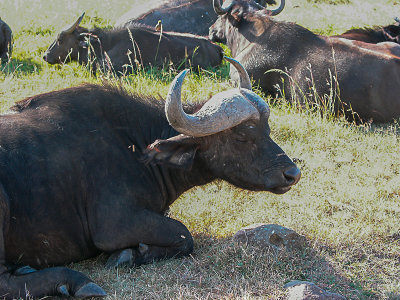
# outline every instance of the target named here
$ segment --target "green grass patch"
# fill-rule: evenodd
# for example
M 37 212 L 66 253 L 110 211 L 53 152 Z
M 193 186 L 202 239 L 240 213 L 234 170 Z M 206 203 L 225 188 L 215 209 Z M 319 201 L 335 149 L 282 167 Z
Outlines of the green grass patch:
M 187 191 L 171 208 L 171 216 L 183 222 L 195 236 L 195 249 L 192 256 L 182 259 L 163 261 L 133 269 L 106 270 L 103 266 L 106 260 L 104 255 L 70 266 L 87 274 L 108 292 L 108 299 L 278 299 L 286 296 L 282 285 L 291 280 L 309 280 L 326 289 L 343 294 L 349 299 L 398 299 L 400 295 L 400 146 L 399 123 L 357 126 L 312 109 L 304 111 L 284 102 L 266 98 L 271 104 L 272 112 L 270 122 L 273 138 L 298 164 L 302 172 L 302 179 L 292 190 L 283 195 L 241 190 L 221 181 Z M 0 112 L 4 113 L 13 103 L 26 97 L 87 82 L 102 84 L 110 80 L 133 92 L 165 96 L 177 71 L 166 66 L 163 70 L 146 68 L 120 78 L 102 74 L 94 77 L 87 68 L 74 63 L 51 66 L 43 61 L 42 56 L 59 31 L 70 25 L 85 11 L 83 26 L 109 28 L 119 16 L 130 9 L 135 1 L 121 0 L 66 2 L 61 5 L 59 1 L 17 1 L 5 0 L 0 5 L 4 12 L 2 17 L 14 31 L 14 51 L 11 61 L 0 68 Z M 390 1 L 354 0 L 345 5 L 342 1 L 294 0 L 289 2 L 279 19 L 296 22 L 318 33 L 329 34 L 339 33 L 351 28 L 393 23 L 392 16 L 399 6 L 398 1 Z M 231 240 L 232 235 L 242 227 L 255 223 L 276 223 L 293 229 L 307 237 L 310 246 L 301 253 L 283 253 L 275 255 L 256 248 L 237 247 Z M 183 96 L 186 101 L 198 101 L 231 87 L 229 80 L 229 67 L 225 62 L 221 67 L 188 74 L 183 87 Z

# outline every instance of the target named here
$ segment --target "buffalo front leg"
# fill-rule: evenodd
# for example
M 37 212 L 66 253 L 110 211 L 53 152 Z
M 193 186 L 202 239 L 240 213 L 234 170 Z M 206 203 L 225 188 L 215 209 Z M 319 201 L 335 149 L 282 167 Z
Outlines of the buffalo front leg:
M 0 265 L 0 299 L 17 299 L 21 298 L 25 299 L 32 298 L 36 298 L 48 296 L 72 296 L 81 298 L 102 297 L 106 296 L 104 290 L 94 283 L 82 273 L 63 267 L 59 267 L 47 268 L 42 270 L 30 272 L 26 274 L 14 273 L 8 272 L 4 265 Z
M 65 296 L 74 296 L 82 298 L 91 297 L 99 297 L 106 296 L 104 290 L 94 283 L 82 273 L 63 267 L 58 267 L 48 268 L 41 270 L 36 270 L 27 266 L 17 269 L 11 270 L 6 261 L 5 240 L 5 235 L 9 217 L 9 209 L 7 196 L 0 183 L 0 299 L 24 299 L 58 295 Z
M 96 234 L 95 245 L 101 250 L 105 252 L 112 253 L 106 265 L 108 267 L 116 267 L 121 265 L 136 266 L 152 262 L 156 260 L 185 256 L 189 255 L 193 250 L 193 239 L 187 228 L 180 222 L 171 218 L 147 210 L 143 210 L 130 217 L 129 221 L 121 222 L 113 223 L 111 227 L 107 221 L 107 230 L 102 230 Z

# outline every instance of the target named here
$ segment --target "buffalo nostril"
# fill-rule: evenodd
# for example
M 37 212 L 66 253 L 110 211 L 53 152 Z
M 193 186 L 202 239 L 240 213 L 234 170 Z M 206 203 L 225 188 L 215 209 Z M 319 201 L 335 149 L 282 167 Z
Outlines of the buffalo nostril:
M 285 177 L 288 181 L 290 185 L 294 185 L 295 184 L 299 181 L 301 176 L 301 172 L 299 168 L 295 167 L 291 167 L 287 169 L 283 172 L 283 173 Z
M 47 55 L 44 55 L 43 58 L 44 61 L 47 61 Z

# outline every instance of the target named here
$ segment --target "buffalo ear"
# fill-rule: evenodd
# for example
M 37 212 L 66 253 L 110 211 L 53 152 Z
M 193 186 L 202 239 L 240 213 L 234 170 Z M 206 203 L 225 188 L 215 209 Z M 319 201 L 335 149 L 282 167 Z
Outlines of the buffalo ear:
M 254 23 L 253 30 L 253 34 L 258 37 L 262 35 L 265 31 L 265 23 L 262 21 L 258 19 L 256 19 Z
M 147 148 L 144 152 L 143 162 L 153 164 L 165 164 L 174 167 L 190 170 L 192 166 L 196 152 L 199 147 L 199 145 L 196 138 L 190 137 L 182 134 L 165 140 L 157 140 L 147 147 Z

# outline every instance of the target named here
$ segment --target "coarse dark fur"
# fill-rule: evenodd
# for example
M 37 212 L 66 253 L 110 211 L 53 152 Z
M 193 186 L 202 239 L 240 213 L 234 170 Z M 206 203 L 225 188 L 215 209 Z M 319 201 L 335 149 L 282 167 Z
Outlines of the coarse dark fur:
M 8 24 L 7 24 L 2 20 L 0 18 L 0 55 L 1 63 L 4 63 L 8 61 L 11 56 L 12 52 L 12 31 Z
M 300 172 L 293 163 L 271 139 L 268 123 L 269 111 L 259 110 L 260 118 L 258 122 L 251 120 L 213 135 L 197 138 L 179 134 L 168 124 L 164 111 L 163 99 L 127 93 L 119 87 L 87 85 L 38 95 L 22 100 L 13 107 L 14 113 L 0 116 L 0 296 L 9 299 L 24 295 L 27 290 L 32 297 L 42 297 L 48 295 L 68 295 L 80 297 L 105 296 L 104 291 L 83 274 L 64 267 L 54 267 L 82 260 L 104 252 L 111 254 L 108 265 L 112 267 L 124 264 L 131 266 L 148 263 L 159 259 L 189 255 L 194 247 L 191 234 L 183 224 L 163 215 L 169 206 L 185 191 L 195 186 L 204 184 L 218 178 L 226 180 L 237 186 L 252 190 L 266 190 L 276 193 L 284 193 L 299 180 Z M 200 108 L 201 103 L 185 107 L 189 114 Z
M 301 102 L 316 103 L 320 106 L 328 106 L 330 99 L 334 100 L 334 109 L 338 111 L 343 109 L 349 119 L 380 122 L 389 122 L 400 116 L 400 77 L 399 58 L 392 54 L 392 50 L 382 47 L 381 51 L 359 46 L 348 40 L 341 38 L 320 36 L 294 23 L 277 21 L 270 17 L 268 10 L 261 10 L 252 4 L 252 0 L 237 0 L 229 12 L 219 18 L 210 29 L 210 40 L 226 43 L 232 52 L 232 56 L 244 66 L 250 75 L 260 86 L 266 92 L 273 95 L 284 95 L 289 100 L 297 99 Z M 231 77 L 237 78 L 236 71 L 231 68 Z M 283 75 L 279 72 L 271 71 L 277 69 L 286 72 L 289 76 Z
M 96 28 L 90 30 L 78 25 L 72 33 L 61 32 L 53 43 L 49 47 L 44 56 L 44 60 L 51 64 L 60 63 L 70 60 L 75 60 L 82 64 L 92 63 L 94 67 L 98 64 L 103 70 L 112 70 L 118 74 L 128 72 L 139 67 L 153 66 L 160 67 L 171 62 L 175 68 L 180 69 L 191 66 L 195 69 L 213 67 L 218 65 L 222 62 L 223 51 L 221 47 L 211 42 L 206 38 L 194 35 L 170 32 L 160 32 L 149 26 L 135 23 L 126 28 L 116 28 L 107 30 Z
M 128 12 L 118 19 L 115 25 L 117 27 L 127 27 L 137 22 L 151 26 L 156 26 L 159 20 L 161 20 L 165 31 L 169 31 L 195 34 L 204 36 L 208 35 L 209 28 L 216 20 L 218 16 L 214 11 L 212 0 L 169 0 L 156 7 L 146 11 L 139 10 L 137 4 Z M 275 4 L 275 0 L 260 0 L 259 3 L 264 6 L 267 4 Z
M 386 26 L 375 26 L 371 28 L 357 28 L 351 29 L 339 35 L 335 36 L 338 37 L 354 40 L 357 40 L 369 43 L 393 42 L 399 44 L 400 44 L 400 23 L 390 25 Z

